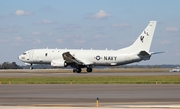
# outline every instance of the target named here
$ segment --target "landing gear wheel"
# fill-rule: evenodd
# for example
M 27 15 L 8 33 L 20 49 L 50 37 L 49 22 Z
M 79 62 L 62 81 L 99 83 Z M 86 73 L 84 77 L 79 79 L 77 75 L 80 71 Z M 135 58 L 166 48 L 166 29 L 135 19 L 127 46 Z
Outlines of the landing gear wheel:
M 81 68 L 77 68 L 73 69 L 74 74 L 76 72 L 77 73 L 81 73 L 82 69 L 81 71 Z
M 92 68 L 87 68 L 87 72 L 92 72 Z
M 73 73 L 76 73 L 76 69 L 73 69 Z
M 81 71 L 81 68 L 76 68 L 76 72 L 79 73 L 81 73 L 82 69 Z

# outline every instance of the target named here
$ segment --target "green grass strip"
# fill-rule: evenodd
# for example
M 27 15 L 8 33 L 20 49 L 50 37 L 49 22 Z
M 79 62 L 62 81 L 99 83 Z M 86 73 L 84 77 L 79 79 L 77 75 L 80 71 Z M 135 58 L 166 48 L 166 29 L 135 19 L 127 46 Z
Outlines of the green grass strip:
M 9 78 L 0 78 L 0 83 L 5 84 L 72 84 L 70 83 L 75 84 L 156 84 L 156 80 L 158 84 L 180 84 L 180 76 L 97 76 L 99 77 L 93 76 L 81 77 L 75 76 L 77 77 L 27 77 Z

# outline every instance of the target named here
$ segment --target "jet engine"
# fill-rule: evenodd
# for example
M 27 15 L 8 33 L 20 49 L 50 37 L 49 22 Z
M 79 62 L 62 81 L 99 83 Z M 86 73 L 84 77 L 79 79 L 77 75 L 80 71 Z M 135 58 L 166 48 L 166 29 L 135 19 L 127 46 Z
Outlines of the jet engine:
M 51 66 L 64 68 L 65 66 L 66 68 L 67 64 L 64 60 L 60 59 L 56 59 L 58 60 L 52 60 L 51 62 Z

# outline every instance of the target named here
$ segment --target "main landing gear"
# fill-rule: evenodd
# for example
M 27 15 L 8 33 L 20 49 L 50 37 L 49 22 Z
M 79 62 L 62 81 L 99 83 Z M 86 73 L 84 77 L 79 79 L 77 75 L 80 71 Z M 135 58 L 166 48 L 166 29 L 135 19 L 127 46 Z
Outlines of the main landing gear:
M 92 68 L 90 67 L 89 67 L 85 70 L 88 72 L 92 72 Z
M 72 72 L 77 73 L 81 73 L 82 69 L 80 68 L 76 68 L 72 70 L 74 71 Z
M 73 71 L 75 73 L 81 73 L 82 69 L 80 68 L 74 68 Z M 92 68 L 91 67 L 87 67 L 86 71 L 89 73 L 92 72 Z

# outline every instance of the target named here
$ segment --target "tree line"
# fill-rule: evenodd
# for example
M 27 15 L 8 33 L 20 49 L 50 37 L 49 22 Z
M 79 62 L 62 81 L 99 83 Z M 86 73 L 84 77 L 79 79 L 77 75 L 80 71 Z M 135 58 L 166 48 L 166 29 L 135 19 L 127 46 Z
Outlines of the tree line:
M 15 63 L 17 62 L 11 62 L 13 63 L 7 62 L 2 63 L 4 64 L 0 64 L 0 69 L 21 69 L 23 68 Z
M 180 66 L 180 65 L 169 65 L 163 64 L 165 65 L 125 65 L 121 66 L 111 67 L 109 68 L 175 68 Z M 21 66 L 16 64 L 16 62 L 11 62 L 13 63 L 7 62 L 3 62 L 5 63 L 0 64 L 0 69 L 29 69 L 30 67 L 30 65 L 27 65 L 23 66 L 23 65 Z M 39 64 L 41 65 L 33 65 L 33 68 L 36 69 L 50 69 L 55 68 L 49 65 Z M 103 68 L 107 68 L 108 67 L 100 66 L 95 67 L 97 68 L 101 68 L 99 69 Z M 70 67 L 67 67 L 68 70 Z

